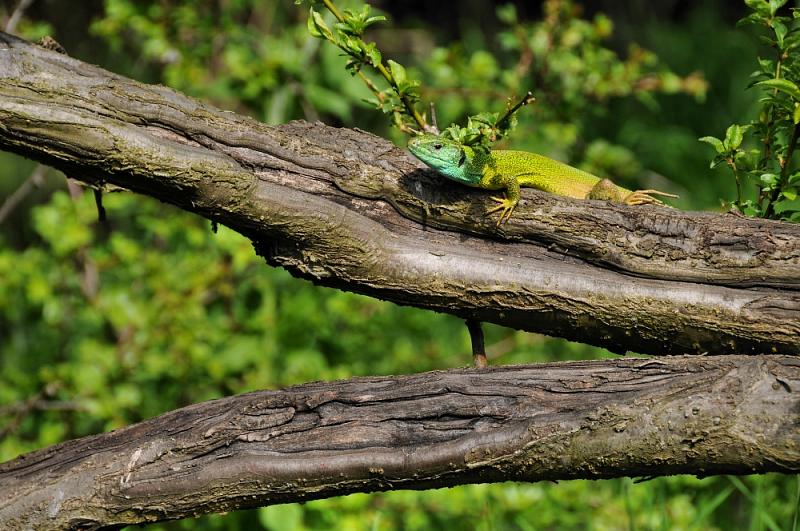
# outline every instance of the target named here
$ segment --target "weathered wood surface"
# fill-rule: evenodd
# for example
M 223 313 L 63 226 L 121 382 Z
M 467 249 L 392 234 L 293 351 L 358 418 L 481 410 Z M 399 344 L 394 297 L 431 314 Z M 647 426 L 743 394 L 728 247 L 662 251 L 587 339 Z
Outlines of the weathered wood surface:
M 161 86 L 145 85 L 0 33 L 0 146 L 64 170 L 70 177 L 90 183 L 110 183 L 168 202 L 223 223 L 250 237 L 268 262 L 322 285 L 363 293 L 400 303 L 599 345 L 621 353 L 627 350 L 657 354 L 710 353 L 800 353 L 800 225 L 721 215 L 573 200 L 528 190 L 510 223 L 498 230 L 485 214 L 488 194 L 445 182 L 424 169 L 406 153 L 382 139 L 360 131 L 299 122 L 273 127 L 204 104 Z
M 0 465 L 0 529 L 93 529 L 361 492 L 397 489 L 421 489 L 480 482 L 665 475 L 683 473 L 706 475 L 777 471 L 800 472 L 800 359 L 784 356 L 691 356 L 617 360 L 458 370 L 394 377 L 357 378 L 345 381 L 307 384 L 280 391 L 262 391 L 193 405 L 114 432 L 70 441 Z

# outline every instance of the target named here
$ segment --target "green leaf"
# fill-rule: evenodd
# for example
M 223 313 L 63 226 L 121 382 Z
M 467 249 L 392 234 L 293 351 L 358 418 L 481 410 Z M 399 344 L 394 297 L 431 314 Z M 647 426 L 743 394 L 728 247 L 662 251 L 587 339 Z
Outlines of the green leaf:
M 364 52 L 367 57 L 372 65 L 376 66 L 381 63 L 382 57 L 380 52 L 374 42 L 370 42 L 364 46 Z
M 764 0 L 745 0 L 745 4 L 759 14 L 766 15 L 770 14 L 770 5 Z
M 364 4 L 360 12 L 348 9 L 344 11 L 343 20 L 341 23 L 337 23 L 336 27 L 343 33 L 356 37 L 360 37 L 368 26 L 378 22 L 385 21 L 386 17 L 382 15 L 378 15 L 370 17 L 370 5 Z
M 778 9 L 783 6 L 786 2 L 788 0 L 769 0 L 769 6 L 770 14 L 774 16 Z
M 726 151 L 733 151 L 739 148 L 742 144 L 744 132 L 750 127 L 748 126 L 741 126 L 733 123 L 726 131 L 725 141 L 724 139 L 723 144 Z
M 800 88 L 798 88 L 796 84 L 786 79 L 770 79 L 756 83 L 756 85 L 775 89 L 788 94 L 797 101 L 800 101 Z
M 798 194 L 797 190 L 782 190 L 781 195 L 785 198 L 790 201 L 795 201 L 793 200 L 797 199 Z
M 314 17 L 315 11 L 311 8 L 307 20 L 307 29 L 310 35 L 316 38 L 323 38 L 322 33 L 318 29 L 314 22 Z
M 706 136 L 698 139 L 699 141 L 707 143 L 713 146 L 717 153 L 723 153 L 725 150 L 722 141 L 712 136 Z
M 763 58 L 758 58 L 759 67 L 760 67 L 763 74 L 768 75 L 772 78 L 772 74 L 775 70 L 774 62 L 772 60 Z
M 388 60 L 387 64 L 388 63 L 392 77 L 396 85 L 400 86 L 406 83 L 407 78 L 407 74 L 405 68 L 400 64 L 392 60 Z
M 800 201 L 796 197 L 791 200 L 787 199 L 783 199 L 775 202 L 774 207 L 776 213 L 781 214 L 792 212 L 800 212 Z
M 355 36 L 355 38 L 347 35 L 345 35 L 343 40 L 340 43 L 341 48 L 345 51 L 354 56 L 361 56 L 363 50 L 362 47 L 363 41 Z M 360 61 L 360 57 L 356 59 Z
M 328 27 L 320 14 L 312 8 L 310 8 L 309 18 L 307 22 L 308 31 L 313 36 L 319 38 L 323 38 L 332 42 L 336 42 L 332 32 Z
M 378 15 L 367 18 L 363 24 L 365 28 L 371 25 L 379 22 L 383 22 L 387 20 L 387 17 L 382 15 Z
M 795 108 L 793 114 L 793 123 L 796 124 L 800 123 L 800 103 L 795 103 Z
M 773 29 L 776 37 L 776 41 L 779 49 L 784 50 L 784 39 L 788 31 L 787 26 L 781 22 L 776 19 L 773 23 Z
M 750 24 L 760 24 L 763 22 L 763 18 L 760 14 L 756 13 L 751 13 L 738 21 L 736 25 L 737 27 L 741 27 Z
M 722 155 L 720 154 L 715 157 L 710 164 L 710 168 L 713 169 L 720 165 L 724 163 L 726 163 L 726 158 Z
M 468 125 L 476 124 L 488 126 L 493 126 L 496 124 L 498 117 L 498 113 L 487 112 L 483 112 L 468 118 Z
M 777 174 L 769 173 L 765 173 L 760 176 L 759 179 L 762 185 L 762 188 L 771 189 L 775 187 L 779 180 L 779 176 Z

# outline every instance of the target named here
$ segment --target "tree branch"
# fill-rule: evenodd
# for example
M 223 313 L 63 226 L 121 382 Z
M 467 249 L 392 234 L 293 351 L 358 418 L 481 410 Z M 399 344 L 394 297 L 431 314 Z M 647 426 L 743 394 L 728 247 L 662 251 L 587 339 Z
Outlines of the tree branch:
M 655 354 L 685 353 L 800 354 L 800 225 L 644 206 L 637 207 L 568 199 L 528 190 L 509 225 L 497 230 L 492 219 L 485 217 L 489 194 L 443 182 L 386 141 L 360 131 L 296 122 L 275 128 L 206 105 L 161 86 L 145 85 L 0 33 L 0 147 L 64 170 L 70 177 L 97 185 L 109 183 L 160 199 L 222 223 L 249 237 L 268 262 L 322 285 L 363 293 L 400 303 L 594 344 L 619 352 L 630 350 Z
M 99 187 L 108 183 L 158 198 L 227 225 L 249 237 L 268 262 L 314 282 L 459 316 L 580 340 L 618 350 L 633 349 L 659 354 L 683 352 L 800 354 L 800 227 L 791 224 L 568 199 L 528 191 L 510 224 L 499 231 L 485 214 L 488 194 L 446 184 L 385 141 L 362 132 L 297 122 L 275 128 L 205 105 L 164 87 L 144 85 L 0 33 L 0 147 L 64 170 L 70 177 Z M 67 442 L 0 465 L 0 528 L 97 529 L 263 505 L 398 488 L 419 489 L 478 482 L 687 474 L 797 472 L 800 467 L 800 430 L 797 423 L 800 359 L 786 356 L 731 356 L 607 361 L 442 372 L 391 378 L 363 378 L 248 394 L 190 406 L 115 432 Z
M 75 440 L 29 454 L 0 466 L 0 526 L 4 529 L 97 529 L 346 494 L 399 489 L 424 489 L 469 483 L 667 475 L 685 473 L 705 475 L 800 471 L 800 429 L 796 420 L 800 404 L 800 359 L 780 356 L 732 357 L 668 357 L 657 359 L 625 359 L 447 371 L 397 377 L 357 378 L 341 382 L 307 384 L 280 391 L 262 391 L 193 405 L 120 430 Z

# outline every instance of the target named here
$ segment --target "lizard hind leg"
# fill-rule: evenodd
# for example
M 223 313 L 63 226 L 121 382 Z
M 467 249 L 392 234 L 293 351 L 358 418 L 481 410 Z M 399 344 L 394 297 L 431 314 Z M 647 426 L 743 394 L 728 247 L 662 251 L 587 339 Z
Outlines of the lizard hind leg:
M 661 205 L 665 204 L 655 196 L 659 196 L 676 198 L 676 195 L 650 189 L 644 190 L 637 190 L 632 192 L 616 185 L 608 179 L 602 179 L 593 186 L 586 199 L 595 199 L 619 202 L 630 205 L 637 205 L 650 204 Z
M 677 195 L 650 189 L 645 190 L 637 190 L 630 193 L 624 197 L 623 202 L 630 205 L 654 204 L 663 205 L 664 203 L 654 195 L 673 198 L 677 198 Z

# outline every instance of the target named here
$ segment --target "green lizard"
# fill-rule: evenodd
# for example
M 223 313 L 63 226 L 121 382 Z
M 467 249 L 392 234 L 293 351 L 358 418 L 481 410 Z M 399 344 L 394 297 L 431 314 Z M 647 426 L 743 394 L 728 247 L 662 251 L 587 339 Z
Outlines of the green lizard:
M 631 191 L 616 185 L 608 179 L 603 179 L 544 156 L 528 152 L 507 150 L 493 150 L 485 153 L 451 140 L 429 134 L 413 137 L 407 145 L 412 154 L 443 176 L 469 186 L 490 190 L 504 190 L 504 197 L 491 197 L 500 204 L 486 213 L 490 214 L 501 211 L 498 226 L 509 219 L 520 198 L 520 187 L 531 187 L 559 195 L 583 199 L 599 199 L 635 205 L 646 204 L 664 204 L 655 195 L 674 197 L 678 196 L 654 190 L 643 190 Z

